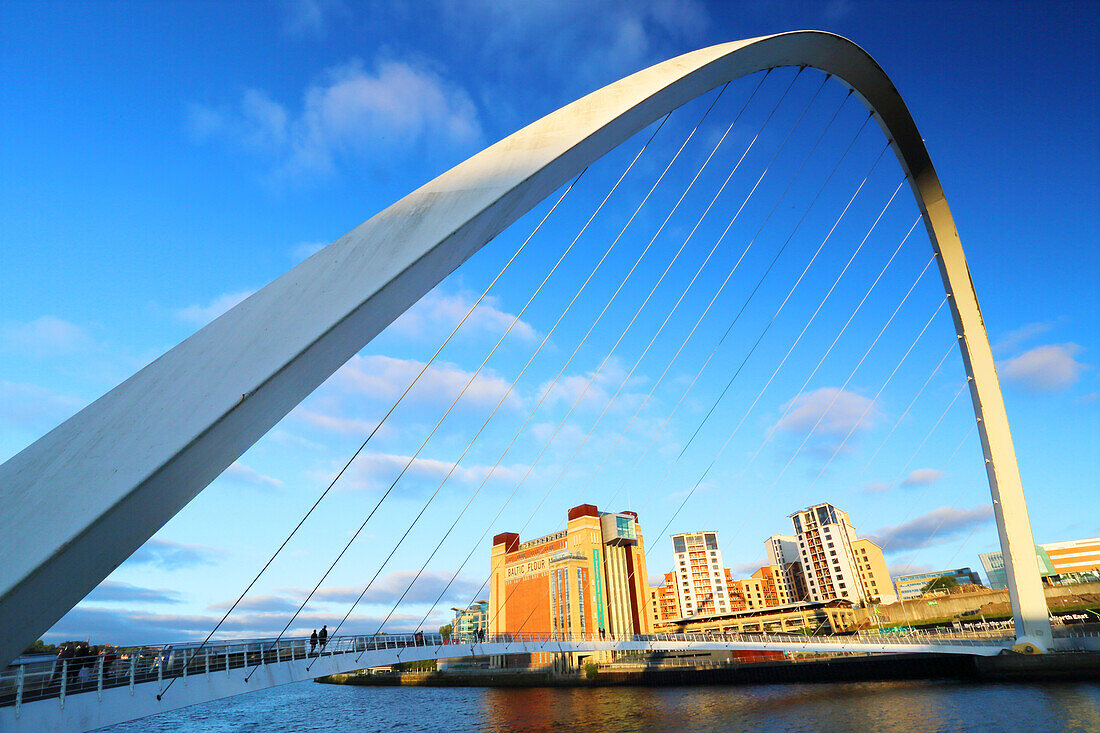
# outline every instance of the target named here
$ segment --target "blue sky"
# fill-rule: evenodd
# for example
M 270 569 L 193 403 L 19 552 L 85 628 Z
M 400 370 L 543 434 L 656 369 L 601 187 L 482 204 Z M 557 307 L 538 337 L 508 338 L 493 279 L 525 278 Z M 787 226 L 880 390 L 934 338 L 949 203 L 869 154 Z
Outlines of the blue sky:
M 865 47 L 893 77 L 924 135 L 952 206 L 994 344 L 1037 542 L 1094 536 L 1098 430 L 1098 161 L 1095 5 L 1030 4 L 592 2 L 580 4 L 289 0 L 282 3 L 7 3 L 0 12 L 1 169 L 0 458 L 4 460 L 235 303 L 414 188 L 486 146 L 578 97 L 650 64 L 705 45 L 786 30 L 816 27 L 845 35 Z M 476 593 L 488 570 L 486 533 L 521 529 L 526 538 L 561 528 L 567 508 L 581 502 L 638 511 L 650 546 L 650 576 L 668 569 L 668 533 L 715 528 L 735 573 L 750 573 L 764 557 L 764 537 L 790 529 L 788 513 L 825 499 L 849 511 L 859 532 L 885 540 L 895 569 L 971 565 L 996 543 L 973 422 L 958 355 L 934 266 L 918 280 L 931 252 L 921 226 L 899 248 L 917 213 L 905 189 L 886 207 L 901 175 L 891 154 L 873 166 L 884 140 L 842 89 L 813 71 L 781 70 L 731 84 L 512 392 L 512 381 L 715 96 L 710 94 L 676 112 L 512 331 L 294 628 L 339 620 L 498 401 L 501 408 L 352 616 L 350 630 L 372 632 L 544 394 L 545 400 L 386 628 L 415 627 L 470 550 L 475 553 L 428 620 L 432 628 Z M 50 637 L 146 642 L 203 636 L 547 211 L 549 200 L 496 239 L 358 355 L 187 507 L 55 628 Z M 591 168 L 525 250 L 226 627 L 227 634 L 260 635 L 279 629 L 515 317 L 532 291 L 654 128 L 650 128 Z M 688 386 L 788 233 L 792 241 L 693 387 Z M 716 203 L 603 369 L 601 362 L 710 202 Z M 654 246 L 556 383 L 555 376 L 650 238 Z M 746 355 L 819 244 L 828 243 L 750 357 Z M 749 241 L 752 247 L 692 339 L 683 340 Z M 814 367 L 881 271 L 882 278 L 813 377 Z M 658 236 L 653 234 L 713 149 L 714 157 Z M 800 332 L 864 237 L 866 242 L 801 339 Z M 695 440 L 688 440 L 743 359 L 746 364 Z M 641 361 L 639 357 L 685 288 L 684 301 Z M 835 163 L 838 170 L 797 229 L 795 225 Z M 896 307 L 899 311 L 858 370 L 852 371 Z M 826 236 L 865 175 L 868 180 L 832 235 Z M 722 144 L 714 148 L 743 105 L 744 113 Z M 714 195 L 747 148 L 727 188 Z M 721 231 L 747 199 L 725 240 Z M 780 194 L 805 159 L 790 194 Z

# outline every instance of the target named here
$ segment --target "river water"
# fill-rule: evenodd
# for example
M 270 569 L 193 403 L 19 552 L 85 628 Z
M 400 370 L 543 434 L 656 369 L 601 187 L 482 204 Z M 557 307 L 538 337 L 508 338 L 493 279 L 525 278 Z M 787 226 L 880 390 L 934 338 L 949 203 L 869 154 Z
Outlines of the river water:
M 567 731 L 620 733 L 627 731 L 840 731 L 915 733 L 929 731 L 1100 731 L 1100 683 L 978 685 L 948 681 L 792 685 L 495 689 L 491 688 L 362 687 L 299 683 L 185 709 L 110 728 L 111 733 L 155 730 L 159 733 L 233 733 L 241 731 L 500 731 Z

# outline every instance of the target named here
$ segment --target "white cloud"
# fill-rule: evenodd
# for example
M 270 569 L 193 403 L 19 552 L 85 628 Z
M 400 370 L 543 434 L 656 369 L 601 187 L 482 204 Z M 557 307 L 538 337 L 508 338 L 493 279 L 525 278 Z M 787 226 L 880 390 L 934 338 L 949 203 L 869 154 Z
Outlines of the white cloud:
M 259 486 L 266 486 L 278 488 L 284 486 L 284 482 L 277 478 L 265 475 L 248 466 L 237 461 L 231 464 L 222 475 L 239 482 Z
M 307 424 L 338 434 L 347 434 L 365 437 L 375 429 L 378 422 L 374 422 L 352 418 L 346 418 L 327 414 L 299 407 L 294 410 L 292 414 Z
M 903 565 L 889 566 L 888 570 L 892 578 L 896 580 L 899 576 L 928 573 L 938 569 L 933 566 L 925 564 L 905 564 Z
M 822 12 L 825 19 L 830 23 L 835 23 L 840 21 L 849 15 L 854 11 L 854 4 L 849 0 L 828 0 L 822 7 Z
M 896 527 L 884 527 L 870 534 L 869 538 L 878 544 L 887 552 L 896 552 L 923 547 L 927 544 L 939 544 L 946 541 L 952 537 L 971 530 L 986 520 L 990 513 L 990 506 L 980 506 L 969 509 L 959 509 L 952 507 L 941 507 Z
M 443 594 L 439 603 L 449 605 L 456 603 L 466 604 L 474 600 L 472 596 L 480 590 L 486 592 L 478 578 L 457 575 L 452 582 L 453 571 L 438 571 L 429 569 L 422 572 L 418 578 L 413 570 L 400 570 L 387 573 L 374 582 L 359 602 L 365 605 L 374 604 L 391 604 L 397 601 L 408 588 L 402 604 L 433 603 Z M 358 601 L 363 587 L 345 587 L 333 586 L 319 589 L 313 597 L 317 602 L 334 603 L 342 606 Z M 304 595 L 305 591 L 298 589 L 284 589 L 293 596 Z
M 303 261 L 307 259 L 318 252 L 330 243 L 322 241 L 307 241 L 296 244 L 291 251 L 291 257 L 297 261 Z
M 1074 358 L 1082 349 L 1079 345 L 1072 343 L 1038 346 L 1004 362 L 1002 373 L 1006 379 L 1020 384 L 1030 391 L 1039 392 L 1048 392 L 1064 390 L 1076 383 L 1085 365 Z
M 79 604 L 42 636 L 48 643 L 77 638 L 91 638 L 94 642 L 106 642 L 118 645 L 162 644 L 166 639 L 178 641 L 203 639 L 220 619 L 221 614 L 176 614 L 156 613 L 128 608 L 106 607 L 102 608 Z M 261 610 L 231 615 L 222 625 L 219 634 L 229 638 L 247 638 L 272 637 L 282 632 L 288 617 L 285 608 L 298 606 L 284 599 L 261 597 L 256 604 Z M 307 638 L 311 630 L 333 622 L 333 610 L 326 608 L 323 612 L 309 611 L 300 614 L 287 635 L 291 638 Z M 421 618 L 421 614 L 394 614 L 387 623 L 387 631 L 394 632 L 412 630 Z M 350 628 L 375 630 L 381 622 L 382 618 L 353 614 L 346 621 Z M 440 612 L 427 623 L 434 624 L 442 620 L 444 613 Z
M 365 453 L 359 457 L 342 480 L 344 488 L 359 490 L 375 490 L 389 485 L 409 462 L 410 456 L 385 453 Z M 480 484 L 490 473 L 492 465 L 457 465 L 451 461 L 417 457 L 408 468 L 402 480 L 415 481 L 419 479 L 434 483 L 441 481 L 454 467 L 449 481 L 457 481 L 468 484 Z M 492 471 L 492 481 L 514 481 L 523 476 L 527 466 L 517 465 L 501 465 Z
M 85 598 L 83 602 L 120 602 L 129 604 L 148 603 L 179 603 L 184 599 L 178 591 L 167 589 L 153 589 L 115 581 L 104 580 Z
M 378 355 L 366 356 L 357 355 L 344 365 L 333 378 L 333 384 L 344 391 L 388 402 L 395 401 L 423 367 L 424 362 Z M 473 372 L 466 371 L 453 364 L 436 362 L 425 372 L 407 399 L 416 402 L 451 403 L 473 377 Z M 463 397 L 463 401 L 480 405 L 496 405 L 508 391 L 511 383 L 484 370 L 472 380 Z M 504 407 L 518 407 L 522 402 L 513 390 L 505 399 Z
M 283 0 L 284 12 L 283 28 L 285 33 L 290 36 L 306 36 L 316 38 L 324 37 L 333 16 L 346 14 L 346 7 L 338 0 Z
M 4 326 L 2 332 L 3 339 L 9 347 L 37 356 L 60 356 L 82 351 L 93 345 L 93 341 L 85 329 L 70 322 L 50 315 L 46 315 L 25 323 L 15 323 Z
M 152 537 L 125 562 L 129 564 L 146 564 L 155 565 L 164 570 L 173 570 L 179 568 L 213 564 L 224 556 L 224 551 L 219 549 L 196 545 L 190 545 Z
M 195 304 L 176 310 L 174 315 L 181 320 L 199 326 L 204 326 L 229 310 L 253 294 L 253 290 L 248 290 L 231 293 L 226 293 L 218 296 L 208 303 L 204 305 Z
M 1051 330 L 1055 324 L 1049 322 L 1033 322 L 1008 332 L 991 347 L 995 352 L 1004 352 L 1013 350 L 1032 338 L 1043 334 Z
M 409 337 L 421 338 L 444 331 L 449 333 L 470 310 L 477 298 L 469 293 L 444 294 L 433 290 L 422 298 L 388 327 L 387 332 Z M 540 335 L 531 324 L 521 319 L 516 322 L 516 314 L 503 311 L 499 306 L 499 299 L 487 295 L 470 315 L 457 336 L 490 334 L 499 337 L 515 322 L 509 333 L 509 338 L 514 336 L 529 341 L 534 340 Z
M 463 0 L 449 0 L 443 4 L 450 22 L 466 32 L 479 31 L 478 44 L 489 58 L 509 60 L 522 58 L 526 72 L 532 73 L 532 62 L 543 64 L 548 77 L 561 81 L 560 69 L 568 66 L 571 70 L 568 81 L 583 87 L 609 82 L 669 54 L 687 41 L 704 33 L 710 21 L 704 3 L 693 0 L 635 0 L 626 4 L 615 0 L 593 0 L 583 3 L 563 3 L 550 0 L 528 0 L 519 4 L 505 0 L 484 0 L 474 3 Z M 533 59 L 529 50 L 536 43 L 540 49 L 537 59 Z
M 764 559 L 761 559 L 755 562 L 741 563 L 730 565 L 730 570 L 735 579 L 751 577 L 752 574 L 769 563 Z
M 482 132 L 476 107 L 464 88 L 420 63 L 379 57 L 370 69 L 358 58 L 325 71 L 323 81 L 306 89 L 300 109 L 294 110 L 272 99 L 264 90 L 246 90 L 236 110 L 221 110 L 194 104 L 190 111 L 190 127 L 197 139 L 224 138 L 246 149 L 271 158 L 278 177 L 293 177 L 303 174 L 325 174 L 334 172 L 338 155 L 384 155 L 391 160 L 395 152 L 404 151 L 423 141 L 438 141 L 444 145 L 467 145 L 479 140 Z
M 34 431 L 53 425 L 70 416 L 86 404 L 83 400 L 55 392 L 34 384 L 0 381 L 0 425 L 8 425 Z
M 938 480 L 942 475 L 942 471 L 929 468 L 923 468 L 912 471 L 902 482 L 902 486 L 918 486 L 931 484 Z
M 865 431 L 873 426 L 876 416 L 876 411 L 871 400 L 856 393 L 832 387 L 824 387 L 812 392 L 799 394 L 790 402 L 784 405 L 784 409 L 790 408 L 789 413 L 775 425 L 775 429 L 797 433 L 806 433 L 821 419 L 816 431 L 818 435 L 841 436 L 846 435 L 860 419 L 864 412 L 871 408 L 859 424 L 859 430 Z
M 602 410 L 626 378 L 626 370 L 618 358 L 613 357 L 605 364 L 597 375 L 594 370 L 581 374 L 563 375 L 554 382 L 548 380 L 539 386 L 538 391 L 539 398 L 546 394 L 545 405 L 549 407 L 558 404 L 570 406 L 577 402 L 578 409 L 587 409 L 598 408 Z M 631 377 L 629 382 L 618 395 L 614 407 L 621 409 L 629 409 L 638 405 L 643 396 L 631 391 L 630 387 L 643 384 L 646 380 L 635 372 Z

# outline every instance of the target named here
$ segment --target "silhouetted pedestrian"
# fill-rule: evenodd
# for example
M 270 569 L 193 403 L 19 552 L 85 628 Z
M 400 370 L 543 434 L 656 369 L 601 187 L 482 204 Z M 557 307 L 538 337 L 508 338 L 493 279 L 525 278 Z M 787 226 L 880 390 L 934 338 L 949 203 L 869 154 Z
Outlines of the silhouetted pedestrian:
M 313 630 L 310 639 L 310 655 L 313 655 L 316 647 L 318 643 L 318 632 L 315 630 Z
M 324 625 L 318 635 L 318 638 L 321 652 L 323 653 L 327 644 L 328 637 L 327 626 L 328 625 Z
M 72 657 L 69 663 L 69 684 L 72 685 L 76 683 L 83 668 L 88 661 L 87 657 L 89 652 L 87 644 L 82 644 L 74 648 Z
M 53 686 L 59 686 L 62 678 L 68 668 L 65 668 L 64 662 L 68 661 L 71 667 L 75 652 L 75 644 L 63 644 L 59 651 L 50 683 Z

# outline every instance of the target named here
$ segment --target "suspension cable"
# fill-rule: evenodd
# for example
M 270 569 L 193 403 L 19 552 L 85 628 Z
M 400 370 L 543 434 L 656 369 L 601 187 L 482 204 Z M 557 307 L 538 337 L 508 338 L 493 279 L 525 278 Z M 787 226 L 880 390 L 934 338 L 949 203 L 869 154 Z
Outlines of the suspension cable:
M 956 501 L 943 515 L 938 523 L 931 533 L 927 536 L 922 544 L 912 553 L 904 569 L 905 572 L 899 573 L 900 577 L 906 575 L 913 566 L 917 558 L 928 546 L 946 522 L 951 512 L 958 508 L 959 501 Z M 970 483 L 965 491 L 959 495 L 960 497 L 968 494 L 975 489 L 984 471 L 984 468 Z M 971 426 L 971 428 L 964 437 L 963 442 L 967 439 L 974 430 L 975 426 Z M 894 531 L 890 536 L 890 540 L 896 534 L 898 527 L 896 527 Z
M 841 451 L 862 422 L 870 413 L 877 401 L 940 311 L 947 300 L 945 296 L 938 306 L 897 364 L 845 436 L 819 471 L 807 489 L 807 494 L 811 491 L 828 467 Z M 921 388 L 920 392 L 938 371 L 943 362 L 956 347 L 953 343 L 941 358 Z
M 918 275 L 915 281 L 875 338 L 839 389 L 834 395 L 825 409 L 803 439 L 786 464 L 776 477 L 767 493 L 774 488 L 825 418 L 846 388 L 906 302 L 935 259 L 934 255 Z M 769 434 L 769 439 L 778 426 L 793 408 L 793 401 Z M 941 308 L 944 301 L 940 301 Z
M 617 448 L 657 390 L 688 343 L 710 311 L 715 302 L 722 294 L 756 239 L 755 235 L 748 243 L 721 284 L 676 350 L 664 369 L 616 439 L 590 476 L 590 480 L 594 480 L 608 460 Z M 849 91 L 839 106 L 808 153 L 765 219 L 766 224 L 816 149 L 851 94 Z M 716 242 L 715 249 L 724 239 L 743 208 L 743 203 Z M 608 501 L 612 503 L 617 496 L 617 490 Z M 627 496 L 627 503 L 629 509 L 629 490 Z M 673 311 L 680 305 L 678 301 Z M 722 343 L 719 341 L 715 349 Z M 763 174 L 757 183 L 762 180 Z
M 802 442 L 792 455 L 773 481 L 765 491 L 759 495 L 755 504 L 749 512 L 745 513 L 742 522 L 742 528 L 746 525 L 750 518 L 759 508 L 776 487 L 782 477 L 835 404 L 839 396 L 843 392 L 882 337 L 904 305 L 935 259 L 934 255 L 917 276 L 907 292 L 893 311 L 885 323 L 880 329 L 872 342 L 867 348 L 842 385 L 822 412 L 817 421 L 807 433 Z M 737 477 L 732 481 L 727 489 L 727 493 L 731 492 L 742 480 L 754 461 L 768 444 L 777 431 L 779 426 L 794 408 L 794 401 L 792 400 L 783 413 L 767 434 L 764 440 Z M 938 307 L 916 338 L 918 339 L 938 312 Z M 808 384 L 813 375 L 809 378 L 795 394 L 801 394 Z M 901 362 L 907 357 L 908 351 L 902 357 Z M 820 361 L 818 367 L 822 366 Z
M 676 410 L 683 402 L 687 395 L 740 318 L 768 275 L 774 268 L 780 257 L 787 247 L 830 182 L 866 127 L 871 118 L 869 113 L 826 177 L 797 224 L 773 257 L 764 273 L 757 281 L 754 287 L 734 318 L 726 329 L 721 338 L 712 350 L 682 395 L 674 408 L 643 454 L 642 459 L 646 455 L 662 431 L 668 424 Z M 549 494 L 545 494 L 534 511 L 525 523 L 524 528 L 531 522 Z M 476 591 L 474 597 L 481 593 L 492 574 L 492 568 L 490 574 Z M 764 223 L 750 242 L 755 241 L 767 222 L 766 218 Z M 631 471 L 627 478 L 637 469 L 641 462 L 641 457 Z M 778 201 L 769 214 L 769 218 L 778 205 Z M 743 258 L 745 253 L 741 253 Z
M 775 376 L 785 363 L 820 311 L 839 283 L 867 239 L 866 236 L 856 249 L 823 298 L 812 315 L 803 328 L 799 335 L 792 344 L 778 366 L 762 389 L 757 395 L 753 402 L 733 431 L 731 431 L 716 454 L 703 472 L 699 479 L 687 493 L 674 513 L 670 517 L 659 536 L 663 536 L 665 532 L 694 493 L 703 482 L 707 476 L 731 442 L 736 434 L 747 418 L 749 414 L 761 398 L 764 392 L 770 385 Z M 747 360 L 748 356 L 746 356 L 746 360 L 741 363 L 729 383 L 710 410 L 698 427 L 692 437 L 698 435 L 703 426 L 714 410 L 717 405 L 717 402 L 721 400 L 741 369 Z M 815 258 L 835 229 L 840 220 L 839 218 L 837 223 L 833 226 L 825 240 L 815 253 Z M 893 200 L 893 195 L 887 203 L 882 212 L 872 225 L 872 229 L 875 227 L 887 208 Z M 843 212 L 841 218 L 844 216 L 855 197 L 855 194 Z M 675 460 L 666 473 L 665 478 L 670 474 L 672 469 L 676 464 Z M 769 323 L 768 328 L 772 324 L 777 316 L 779 311 L 778 310 Z M 780 311 L 790 297 L 790 292 L 780 307 Z M 677 458 L 677 462 L 686 450 L 687 445 Z M 754 346 L 758 345 L 763 337 L 763 332 Z M 651 492 L 650 502 L 647 502 L 647 507 L 649 506 L 653 495 Z M 663 483 L 664 477 L 658 484 Z M 875 160 L 877 165 L 878 159 Z M 894 193 L 896 196 L 897 189 Z M 799 281 L 802 280 L 800 275 Z M 797 288 L 798 281 L 795 285 Z M 752 350 L 749 354 L 751 357 Z M 806 274 L 804 270 L 803 276 Z M 765 332 L 768 330 L 766 326 Z M 856 194 L 858 195 L 858 188 Z M 792 294 L 794 289 L 792 288 Z
M 508 328 L 485 358 L 444 414 L 421 444 L 416 453 L 412 456 L 355 533 L 315 586 L 273 643 L 281 639 L 289 627 L 352 544 L 411 465 L 467 390 L 536 297 L 595 217 L 649 145 L 668 119 L 667 114 L 662 120 L 587 221 L 557 261 L 521 310 L 513 319 Z M 255 671 L 255 666 L 249 675 Z
M 717 343 L 712 349 L 683 392 L 675 405 L 631 469 L 613 494 L 613 498 L 623 489 L 669 424 L 680 407 L 747 308 L 807 217 L 815 204 L 866 127 L 871 118 L 869 113 L 818 190 L 797 224 L 773 257 L 768 266 L 760 277 Z M 749 245 L 760 235 L 768 219 L 765 220 Z M 776 211 L 774 206 L 769 217 Z
M 537 403 L 532 409 L 523 423 L 500 455 L 496 462 L 486 475 L 481 483 L 467 501 L 465 505 L 452 522 L 451 526 L 448 529 L 443 535 L 432 552 L 425 561 L 420 569 L 415 575 L 389 613 L 383 621 L 382 626 L 384 625 L 396 610 L 398 606 L 426 568 L 428 563 L 432 560 L 456 526 L 458 522 L 465 513 L 481 490 L 498 467 L 519 437 L 521 435 L 544 401 L 550 394 L 553 387 L 564 372 L 568 364 L 559 373 L 548 389 L 545 390 Z M 653 295 L 663 280 L 674 264 L 676 260 L 683 251 L 693 235 L 700 225 L 703 219 L 715 204 L 718 198 L 725 189 L 731 179 L 746 157 L 761 133 L 758 132 L 731 171 L 726 177 L 724 181 L 699 219 L 694 228 L 693 228 L 676 254 L 672 259 L 656 283 L 652 288 L 648 296 L 637 310 L 633 319 L 630 321 L 609 353 L 608 359 L 622 340 Z M 665 225 L 670 220 L 676 209 L 686 196 L 688 192 L 699 176 L 732 130 L 755 95 L 756 91 L 761 87 L 759 83 L 750 96 L 746 100 L 739 111 L 716 144 L 698 172 L 683 194 L 680 199 L 666 218 L 665 221 L 654 235 L 650 243 L 651 245 L 655 241 L 661 230 Z M 716 243 L 710 254 L 699 268 L 683 293 L 677 303 L 682 301 L 702 270 L 713 254 L 718 245 Z M 447 584 L 441 591 L 439 596 L 436 601 L 436 604 L 450 586 L 457 574 L 461 570 L 461 566 L 455 573 Z M 607 358 L 604 361 L 590 379 L 588 386 L 591 386 L 596 376 L 607 362 Z M 482 537 L 476 542 L 467 557 L 468 560 L 484 537 L 484 532 Z M 772 111 L 773 115 L 782 99 L 786 96 L 786 91 L 776 104 Z M 432 607 L 421 622 L 421 626 L 436 605 L 435 604 Z M 515 494 L 522 482 L 520 483 L 509 497 L 509 501 Z M 767 123 L 767 119 L 761 128 L 761 132 Z M 584 392 L 582 392 L 579 399 L 583 398 Z M 772 119 L 770 114 L 768 120 Z M 652 345 L 652 339 L 649 344 Z M 503 511 L 503 505 L 500 511 Z M 626 379 L 629 379 L 629 374 Z M 666 324 L 668 319 L 666 317 Z M 788 86 L 788 92 L 790 87 Z
M 868 171 L 867 175 L 859 185 L 856 190 L 856 191 L 853 195 L 852 199 L 850 200 L 842 213 L 840 218 L 842 219 L 845 213 L 846 213 L 852 202 L 858 194 L 869 177 L 874 170 L 886 149 L 887 146 L 884 146 Z M 794 290 L 798 285 L 804 277 L 809 268 L 813 263 L 817 256 L 820 252 L 822 247 L 823 247 L 825 242 L 822 243 L 822 244 L 815 253 L 813 257 L 802 272 L 795 284 L 787 294 L 787 299 L 784 300 L 783 304 L 785 305 L 787 301 L 790 297 Z M 549 494 L 549 490 L 542 498 L 529 519 L 526 524 L 525 522 L 524 529 L 527 525 L 533 518 L 537 513 L 545 501 Z M 481 593 L 481 590 L 488 581 L 488 577 L 485 582 L 483 582 L 481 587 L 478 589 L 477 593 Z M 808 215 L 809 209 L 807 211 L 803 216 L 802 220 L 800 220 L 799 224 L 805 220 L 806 215 Z M 774 265 L 777 258 L 778 258 L 778 253 L 776 258 L 772 260 L 770 267 L 769 265 L 769 269 Z M 772 323 L 774 320 L 778 315 L 779 311 L 777 310 L 775 314 L 774 314 L 772 318 Z M 792 237 L 793 239 L 794 231 L 788 238 L 787 241 L 788 243 Z M 832 172 L 826 180 L 826 184 L 832 176 Z M 856 138 L 853 138 L 853 144 L 855 140 L 858 137 L 859 133 L 857 132 Z M 758 282 L 756 289 L 759 289 L 760 282 Z M 829 237 L 826 235 L 825 241 L 827 241 Z M 833 168 L 833 174 L 836 170 L 836 167 Z M 820 196 L 821 190 L 818 191 L 818 196 Z M 813 205 L 813 202 L 810 203 L 810 209 Z M 817 201 L 817 196 L 815 196 L 814 201 Z M 836 224 L 839 224 L 840 219 L 838 219 Z M 838 168 L 840 161 L 838 161 L 837 166 Z M 796 225 L 795 232 L 796 232 L 798 228 Z M 758 345 L 760 341 L 758 338 L 757 345 Z M 848 149 L 852 148 L 850 144 Z M 781 310 L 783 306 L 781 304 L 780 309 Z M 750 349 L 749 356 L 752 352 Z M 559 423 L 559 431 L 561 426 Z M 862 126 L 859 130 L 862 131 Z M 787 246 L 785 242 L 784 247 Z M 866 119 L 864 123 L 866 125 Z M 843 155 L 841 159 L 843 161 Z M 824 183 L 822 189 L 822 191 L 824 187 Z M 834 225 L 834 231 L 836 226 Z M 830 231 L 830 235 L 833 233 Z M 754 288 L 754 294 L 756 291 Z M 742 313 L 744 309 L 744 305 L 742 311 Z M 742 366 L 745 364 L 742 362 Z M 780 252 L 783 250 L 781 248 Z M 768 273 L 765 273 L 765 277 L 766 275 Z M 765 327 L 765 332 L 767 330 Z M 728 390 L 729 385 L 727 385 Z M 844 152 L 847 153 L 847 150 Z M 736 377 L 736 374 L 733 376 Z M 746 355 L 746 359 L 748 358 Z M 704 366 L 705 369 L 705 363 Z M 698 377 L 698 375 L 695 376 Z M 751 294 L 750 297 L 751 299 Z M 747 306 L 747 301 L 746 304 Z M 727 332 L 728 334 L 728 329 Z M 732 379 L 731 382 L 732 384 Z M 690 385 L 689 388 L 690 390 Z M 666 475 L 667 477 L 667 472 Z M 521 531 L 522 533 L 522 528 Z
M 297 533 L 372 439 L 377 433 L 477 308 L 519 255 L 578 182 L 586 171 L 582 171 L 569 185 L 463 316 L 408 385 L 326 487 L 225 613 L 192 654 L 192 659 L 202 650 Z M 158 696 L 158 700 L 167 692 L 175 678 L 173 678 Z
M 680 452 L 666 471 L 661 480 L 656 483 L 646 503 L 649 507 L 657 487 L 663 484 L 715 411 L 718 405 L 728 392 L 732 385 L 781 313 L 788 302 L 845 216 L 888 147 L 888 142 L 879 153 L 867 174 L 845 206 L 840 215 L 776 310 L 736 369 L 719 395 L 714 401 L 706 414 Z
M 899 416 L 890 430 L 852 481 L 853 485 L 862 477 L 879 453 L 889 440 L 905 418 L 939 370 L 946 359 L 955 348 L 957 348 L 957 344 L 952 344 L 936 366 L 909 403 L 906 408 Z M 942 308 L 942 302 L 946 302 L 946 299 L 940 303 Z
M 338 628 L 344 623 L 354 608 L 362 598 L 373 582 L 381 572 L 390 558 L 396 550 L 402 543 L 412 529 L 422 516 L 432 501 L 438 494 L 459 464 L 473 446 L 488 424 L 504 402 L 507 397 L 514 389 L 519 380 L 533 361 L 535 356 L 544 345 L 568 312 L 577 298 L 575 297 L 558 320 L 539 346 L 539 350 L 536 350 L 535 354 L 531 357 L 514 379 L 508 390 L 489 416 L 467 444 L 467 445 L 457 460 L 453 462 L 449 470 L 412 523 L 409 528 L 391 552 L 390 555 L 376 573 L 356 602 L 352 604 L 351 608 L 337 627 Z M 487 481 L 492 472 L 490 472 L 482 483 L 469 498 L 461 511 L 453 521 L 451 527 L 446 531 L 437 544 L 436 548 L 431 552 L 426 560 L 402 593 L 398 600 L 379 626 L 378 632 L 392 616 L 396 609 L 423 572 L 427 565 L 433 558 L 471 504 Z M 592 327 L 578 345 L 569 360 L 559 373 L 558 377 L 560 377 L 581 347 L 594 329 L 596 324 L 594 323 Z M 725 138 L 725 135 L 716 145 L 710 156 L 706 160 L 703 165 L 704 168 L 716 151 L 718 147 Z M 634 272 L 633 267 L 619 286 L 620 291 L 626 282 Z M 649 250 L 648 246 L 638 258 L 638 262 L 635 263 L 635 268 Z M 702 172 L 702 167 L 692 182 L 693 184 Z M 611 306 L 611 301 L 604 307 L 604 313 Z M 612 296 L 612 302 L 617 295 L 619 291 Z M 712 105 L 717 102 L 718 97 L 716 97 Z M 549 395 L 549 389 L 544 396 Z M 541 405 L 542 401 L 541 399 L 538 404 Z M 597 318 L 597 323 L 601 319 Z M 599 314 L 602 318 L 603 313 Z M 654 235 L 654 240 L 656 239 L 656 235 Z M 686 197 L 687 190 L 684 194 Z M 577 295 L 579 298 L 580 291 Z M 684 199 L 682 195 L 681 201 Z M 594 269 L 593 275 L 596 273 Z M 531 419 L 529 415 L 528 421 Z M 533 417 L 534 411 L 531 414 Z M 528 424 L 525 421 L 524 425 Z M 553 381 L 556 383 L 557 379 Z
M 899 484 L 911 464 L 931 437 L 936 431 L 945 417 L 963 392 L 969 385 L 970 376 L 963 383 L 935 422 L 913 452 L 893 481 L 882 490 L 878 501 L 873 505 L 872 510 L 876 510 L 881 504 L 887 493 Z
M 707 117 L 728 85 L 727 82 L 720 90 L 695 126 L 675 154 L 656 181 L 652 186 L 641 203 L 640 203 L 608 249 L 600 263 L 601 264 L 614 246 L 619 242 L 626 230 L 634 220 L 638 214 L 674 163 Z M 607 310 L 617 294 L 624 287 L 626 282 L 634 272 L 641 260 L 652 246 L 652 242 L 646 248 L 635 262 L 634 265 L 623 280 L 615 294 L 605 307 L 601 317 Z M 397 548 L 409 534 L 419 518 L 427 508 L 427 503 L 417 517 L 409 527 L 396 546 L 391 551 L 389 555 L 383 563 L 382 567 L 384 567 L 392 557 Z M 579 297 L 581 293 L 594 276 L 599 265 L 592 271 L 581 287 L 581 289 L 567 307 L 566 312 L 569 310 Z M 573 356 L 570 357 L 570 362 L 584 342 L 594 329 L 596 324 L 594 323 L 575 350 Z M 369 588 L 371 583 L 370 582 L 360 595 L 359 599 L 353 604 L 353 609 Z M 565 314 L 564 312 L 558 320 L 558 324 L 564 318 Z M 371 582 L 376 578 L 381 571 L 381 567 L 373 578 Z M 432 502 L 430 498 L 428 503 Z M 597 322 L 600 320 L 597 317 Z M 563 367 L 563 373 L 565 368 Z
M 681 303 L 688 293 L 705 266 L 720 244 L 724 240 L 722 236 L 715 243 L 690 282 L 664 319 L 660 326 L 624 378 L 614 394 L 612 396 L 569 459 L 558 474 L 551 486 L 548 493 L 552 492 L 565 475 L 568 470 L 587 442 L 594 433 L 596 429 L 615 401 L 627 384 L 672 317 Z M 802 112 L 765 168 L 735 214 L 726 230 L 727 231 L 743 210 L 774 163 L 778 156 L 789 140 L 824 87 L 830 76 L 825 76 L 821 84 L 804 108 Z M 712 201 L 688 236 L 689 240 L 699 226 L 715 201 Z M 779 104 L 778 102 L 772 112 L 773 115 L 778 108 Z M 757 133 L 757 138 L 763 132 L 764 127 L 762 126 L 760 132 Z M 770 114 L 768 118 L 764 123 L 765 127 L 771 118 Z M 841 104 L 842 107 L 847 97 Z M 687 243 L 687 240 L 685 240 L 684 247 Z M 726 187 L 724 183 L 722 188 Z M 729 177 L 726 180 L 728 183 Z M 755 142 L 756 138 L 752 140 Z M 667 373 L 667 366 L 665 372 Z

